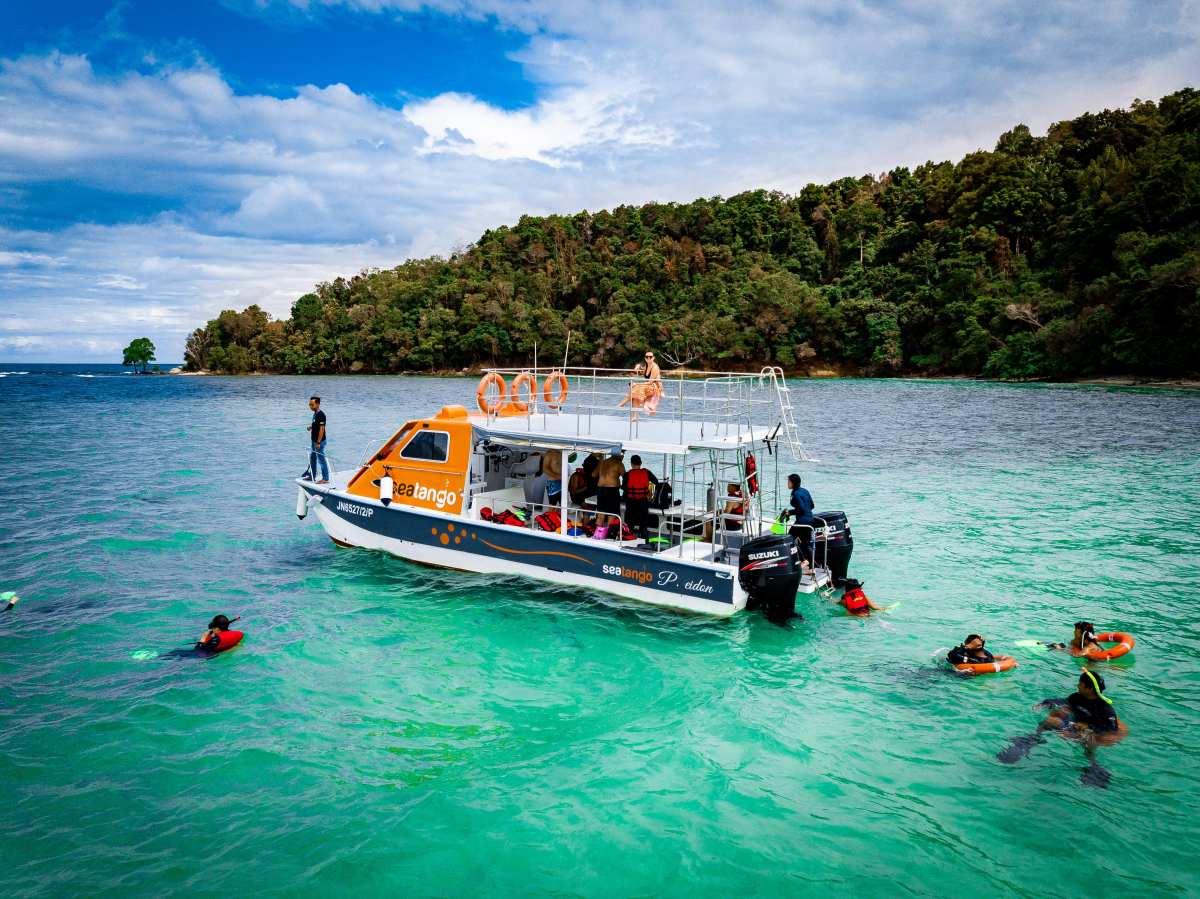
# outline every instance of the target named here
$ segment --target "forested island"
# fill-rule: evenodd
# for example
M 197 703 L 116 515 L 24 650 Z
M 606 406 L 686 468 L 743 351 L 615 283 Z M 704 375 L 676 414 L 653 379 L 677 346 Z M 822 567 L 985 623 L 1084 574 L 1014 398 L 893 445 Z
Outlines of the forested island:
M 471 246 L 445 259 L 434 256 L 323 283 L 294 302 L 289 320 L 275 320 L 258 306 L 222 313 L 188 337 L 185 368 L 231 373 L 413 372 L 531 361 L 535 341 L 540 359 L 560 360 L 569 330 L 571 363 L 625 368 L 651 346 L 678 363 L 725 369 L 777 364 L 794 373 L 829 367 L 841 372 L 1063 379 L 1100 375 L 1193 376 L 1200 366 L 1200 94 L 1189 88 L 1165 97 L 1054 124 L 1043 137 L 1020 125 L 1001 135 L 993 151 L 972 152 L 957 163 L 940 162 L 806 187 L 795 196 L 761 190 L 720 198 L 537 217 L 487 231 Z

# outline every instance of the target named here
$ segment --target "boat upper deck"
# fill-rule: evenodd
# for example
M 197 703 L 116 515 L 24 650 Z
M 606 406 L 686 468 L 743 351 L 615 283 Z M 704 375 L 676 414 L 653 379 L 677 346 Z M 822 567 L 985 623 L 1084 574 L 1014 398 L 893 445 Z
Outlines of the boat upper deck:
M 620 447 L 625 450 L 684 456 L 691 450 L 725 451 L 748 447 L 765 439 L 787 447 L 798 460 L 810 460 L 800 439 L 789 389 L 780 368 L 768 366 L 757 373 L 680 370 L 665 372 L 653 382 L 639 372 L 595 368 L 486 369 L 478 397 L 484 411 L 470 415 L 472 426 L 498 440 L 601 449 Z
M 684 456 L 690 449 L 727 450 L 749 445 L 771 435 L 772 427 L 762 426 L 731 430 L 710 422 L 651 418 L 644 415 L 635 421 L 610 415 L 592 415 L 576 412 L 541 412 L 519 417 L 496 418 L 477 413 L 468 417 L 480 434 L 505 442 L 592 449 L 602 451 L 618 448 L 630 451 Z

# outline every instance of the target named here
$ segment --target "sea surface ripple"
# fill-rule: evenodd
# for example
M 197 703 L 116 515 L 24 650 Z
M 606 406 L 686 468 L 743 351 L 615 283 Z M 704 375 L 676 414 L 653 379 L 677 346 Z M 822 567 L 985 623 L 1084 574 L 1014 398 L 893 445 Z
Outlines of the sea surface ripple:
M 121 377 L 114 369 L 20 365 L 0 381 L 0 571 L 23 601 L 0 619 L 0 876 L 6 896 L 228 894 L 651 896 L 655 895 L 1196 895 L 1200 883 L 1197 728 L 1200 723 L 1200 395 L 1187 391 L 891 380 L 795 382 L 802 429 L 821 464 L 803 470 L 820 507 L 847 509 L 857 542 L 852 567 L 876 602 L 901 607 L 860 621 L 813 597 L 801 601 L 806 620 L 784 630 L 750 614 L 724 622 L 664 613 L 583 590 L 427 569 L 371 552 L 336 549 L 313 521 L 295 520 L 293 478 L 304 469 L 308 395 L 323 395 L 333 456 L 348 465 L 405 419 L 472 398 L 472 382 L 399 377 Z M 1099 755 L 1113 776 L 1107 791 L 1082 786 L 1080 748 L 1053 738 L 1015 767 L 994 758 L 1010 736 L 1034 729 L 1037 701 L 1071 692 L 1080 663 L 1063 655 L 1014 646 L 1020 640 L 1065 638 L 1080 617 L 1138 637 L 1133 655 L 1098 666 L 1131 736 Z M 1021 662 L 1012 674 L 964 681 L 944 672 L 934 656 L 973 630 Z M 171 656 L 218 612 L 243 615 L 247 642 L 214 660 Z

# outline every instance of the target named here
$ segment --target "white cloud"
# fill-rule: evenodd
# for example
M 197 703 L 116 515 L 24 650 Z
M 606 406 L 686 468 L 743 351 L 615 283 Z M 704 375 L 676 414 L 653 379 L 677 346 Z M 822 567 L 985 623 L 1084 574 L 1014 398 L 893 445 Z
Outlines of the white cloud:
M 37 328 L 11 328 L 13 322 L 46 322 L 41 331 L 78 350 L 89 340 L 125 344 L 131 329 L 151 329 L 164 359 L 180 357 L 184 333 L 222 309 L 257 302 L 278 315 L 317 281 L 468 243 L 487 227 L 513 222 L 522 215 L 733 193 L 758 186 L 795 192 L 806 183 L 948 158 L 988 145 L 1019 120 L 1038 130 L 1078 112 L 1160 95 L 1200 79 L 1200 17 L 1194 1 L 1135 4 L 898 2 L 888 5 L 841 1 L 723 4 L 670 0 L 652 4 L 534 0 L 352 0 L 344 5 L 373 13 L 400 16 L 420 8 L 497 24 L 529 36 L 516 58 L 538 89 L 538 100 L 525 109 L 505 109 L 460 92 L 410 99 L 399 110 L 339 84 L 300 86 L 287 98 L 239 93 L 222 73 L 203 62 L 102 76 L 84 57 L 54 53 L 0 61 L 0 207 L 12 211 L 36 200 L 39 181 L 66 181 L 112 194 L 157 197 L 169 211 L 132 224 L 77 224 L 62 231 L 0 230 L 0 331 L 35 340 Z M 303 15 L 319 15 L 320 2 L 303 2 Z M 259 3 L 263 15 L 275 15 L 277 4 Z
M 146 284 L 130 276 L 122 274 L 110 274 L 102 277 L 96 282 L 98 287 L 132 291 L 139 291 L 146 289 Z

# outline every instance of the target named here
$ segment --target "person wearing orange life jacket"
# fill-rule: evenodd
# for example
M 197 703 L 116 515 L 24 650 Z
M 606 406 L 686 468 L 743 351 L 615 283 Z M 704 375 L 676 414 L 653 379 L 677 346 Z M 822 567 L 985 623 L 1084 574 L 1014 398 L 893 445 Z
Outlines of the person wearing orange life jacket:
M 631 530 L 635 531 L 642 540 L 649 540 L 649 504 L 654 492 L 652 486 L 658 484 L 658 479 L 652 472 L 642 466 L 641 456 L 634 454 L 630 458 L 631 467 L 622 477 L 624 494 L 626 522 Z
M 843 595 L 837 602 L 843 605 L 850 614 L 860 616 L 869 615 L 871 611 L 881 611 L 885 609 L 876 605 L 867 597 L 862 588 L 862 582 L 854 579 L 846 579 Z

